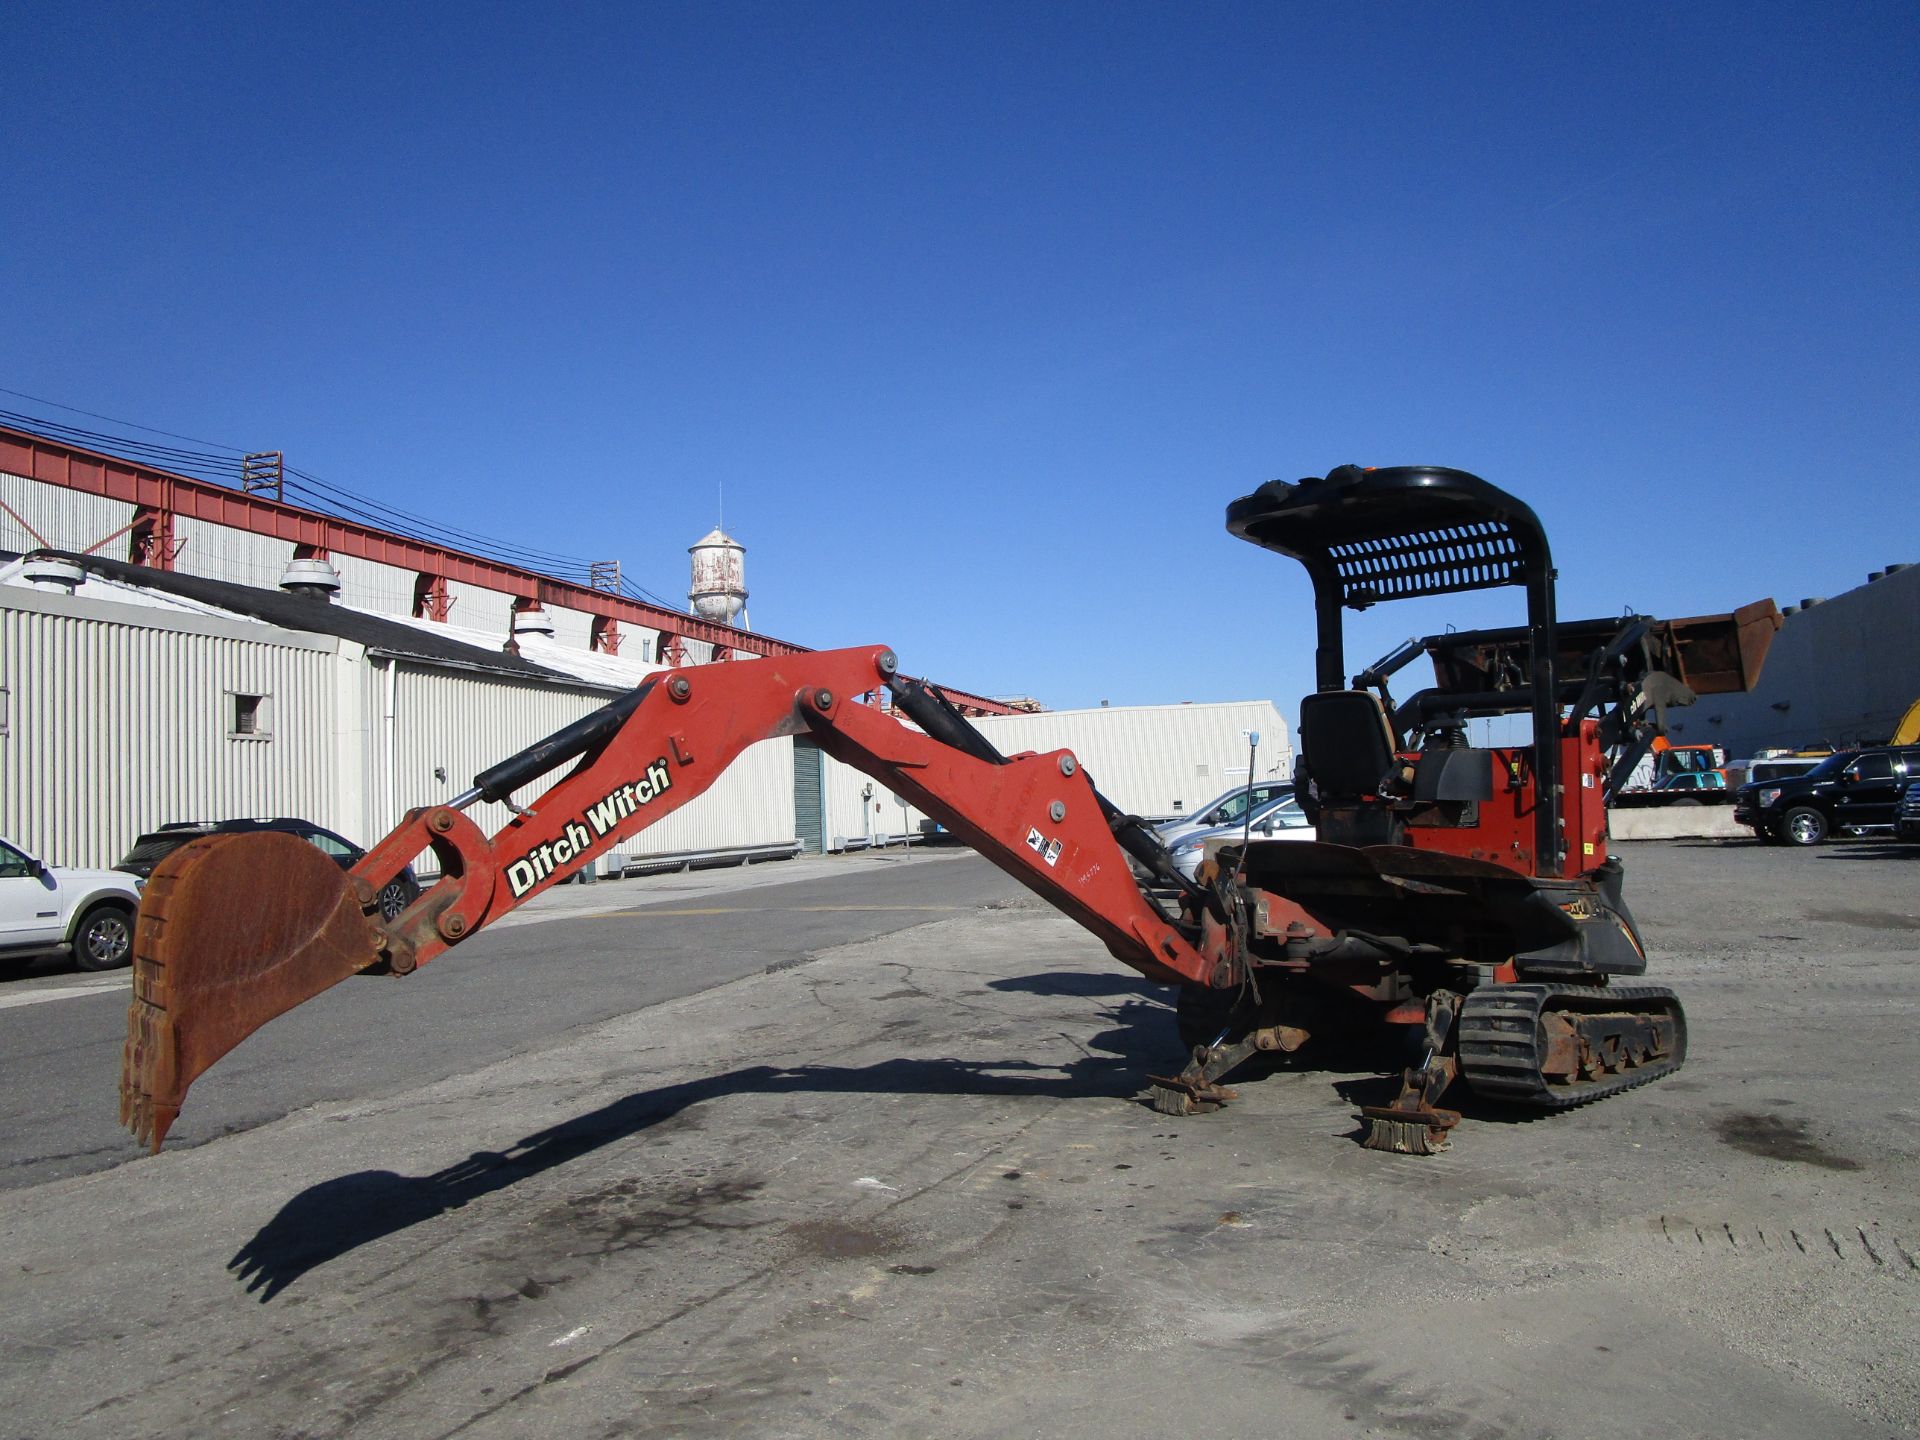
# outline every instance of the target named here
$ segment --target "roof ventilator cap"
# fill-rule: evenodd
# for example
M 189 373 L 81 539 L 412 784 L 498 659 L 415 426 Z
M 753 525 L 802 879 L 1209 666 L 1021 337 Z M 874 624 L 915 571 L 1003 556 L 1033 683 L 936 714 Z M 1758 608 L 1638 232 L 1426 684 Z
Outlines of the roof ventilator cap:
M 19 571 L 29 585 L 36 589 L 72 595 L 85 579 L 85 571 L 77 561 L 64 556 L 48 552 L 36 552 L 26 556 Z
M 537 636 L 550 639 L 556 635 L 556 628 L 550 616 L 542 607 L 535 606 L 515 611 L 512 618 L 511 632 L 515 639 L 526 636 Z
M 279 583 L 281 589 L 291 594 L 311 596 L 329 602 L 341 591 L 342 583 L 336 570 L 324 558 L 295 558 L 289 562 Z

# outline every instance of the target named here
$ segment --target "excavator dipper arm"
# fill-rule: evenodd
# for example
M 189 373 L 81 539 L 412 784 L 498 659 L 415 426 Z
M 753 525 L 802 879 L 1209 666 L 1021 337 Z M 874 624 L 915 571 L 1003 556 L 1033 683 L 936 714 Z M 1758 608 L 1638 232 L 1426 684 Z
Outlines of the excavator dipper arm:
M 474 788 L 450 804 L 413 810 L 348 873 L 293 836 L 276 834 L 220 835 L 194 841 L 163 860 L 146 887 L 135 936 L 134 983 L 121 1086 L 121 1118 L 157 1152 L 193 1080 L 266 1022 L 357 973 L 408 974 L 705 791 L 749 745 L 780 735 L 802 735 L 909 799 L 1002 869 L 1095 934 L 1116 958 L 1156 980 L 1206 985 L 1236 982 L 1238 964 L 1212 939 L 1205 955 L 1131 878 L 1128 853 L 1201 906 L 1210 898 L 1172 870 L 1151 832 L 1101 797 L 1069 751 L 1002 757 L 933 691 L 897 675 L 893 652 L 875 647 L 767 658 L 669 671 L 476 778 Z M 376 896 L 415 856 L 431 848 L 443 877 L 391 922 L 381 919 Z M 480 798 L 507 803 L 517 814 L 491 838 L 462 810 Z M 922 728 L 916 730 L 853 698 L 884 685 Z M 573 769 L 527 808 L 513 804 L 512 793 L 573 760 Z

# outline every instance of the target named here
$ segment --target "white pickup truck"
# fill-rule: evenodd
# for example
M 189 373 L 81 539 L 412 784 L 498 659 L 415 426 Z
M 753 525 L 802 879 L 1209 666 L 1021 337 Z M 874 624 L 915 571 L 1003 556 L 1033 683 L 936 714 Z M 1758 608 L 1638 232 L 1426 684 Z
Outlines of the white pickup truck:
M 121 871 L 51 867 L 0 838 L 0 961 L 69 953 L 81 970 L 106 970 L 129 963 L 134 921 L 142 882 Z

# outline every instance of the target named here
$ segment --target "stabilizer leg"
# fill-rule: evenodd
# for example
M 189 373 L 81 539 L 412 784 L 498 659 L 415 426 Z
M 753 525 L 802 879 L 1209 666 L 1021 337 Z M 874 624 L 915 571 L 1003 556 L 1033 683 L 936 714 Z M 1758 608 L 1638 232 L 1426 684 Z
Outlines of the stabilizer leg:
M 1459 1112 L 1437 1108 L 1437 1104 L 1459 1073 L 1453 1040 L 1461 996 L 1440 990 L 1428 998 L 1424 1058 L 1421 1065 L 1404 1072 L 1401 1093 L 1389 1107 L 1362 1107 L 1361 1116 L 1368 1127 L 1362 1144 L 1369 1149 L 1413 1155 L 1432 1155 L 1446 1147 L 1449 1132 L 1461 1119 Z
M 1182 1116 L 1209 1112 L 1238 1099 L 1238 1092 L 1219 1083 L 1226 1075 L 1259 1052 L 1291 1052 L 1300 1048 L 1311 1037 L 1306 1029 L 1292 1025 L 1276 1024 L 1249 1030 L 1230 1044 L 1225 1031 L 1210 1044 L 1195 1046 L 1187 1066 L 1176 1077 L 1149 1076 L 1151 1102 L 1159 1113 Z

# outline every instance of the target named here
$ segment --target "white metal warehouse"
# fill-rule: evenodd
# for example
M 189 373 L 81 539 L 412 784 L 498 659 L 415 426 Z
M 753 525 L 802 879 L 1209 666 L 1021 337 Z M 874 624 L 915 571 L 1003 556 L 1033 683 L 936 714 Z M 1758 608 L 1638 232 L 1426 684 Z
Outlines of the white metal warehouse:
M 0 569 L 0 833 L 58 864 L 106 865 L 124 856 L 136 835 L 166 822 L 252 815 L 300 815 L 365 845 L 385 832 L 407 808 L 450 800 L 482 769 L 606 703 L 638 677 L 608 674 L 608 660 L 527 636 L 516 656 L 468 643 L 464 638 L 314 600 L 185 576 L 136 576 L 131 566 L 87 558 L 83 580 L 71 594 L 27 583 L 22 562 Z M 791 852 L 794 845 L 790 748 L 775 740 L 754 749 L 703 798 L 662 820 L 626 853 Z M 483 805 L 472 812 L 484 828 L 496 829 L 510 818 L 502 806 Z
M 571 649 L 554 638 L 522 633 L 512 655 L 457 627 L 399 620 L 320 600 L 85 557 L 0 564 L 0 832 L 57 863 L 105 865 L 123 856 L 137 835 L 166 822 L 245 815 L 301 815 L 366 845 L 412 807 L 444 802 L 467 788 L 476 773 L 604 704 L 659 667 Z M 712 790 L 633 839 L 602 866 L 603 873 L 662 860 L 730 860 L 863 845 L 924 833 L 924 818 L 873 781 L 802 742 L 779 738 L 754 746 Z M 1048 712 L 977 720 L 1003 752 L 1071 748 L 1116 803 L 1139 814 L 1176 814 L 1247 778 L 1246 731 L 1259 730 L 1258 775 L 1283 775 L 1291 764 L 1283 720 L 1269 702 Z M 474 817 L 491 831 L 508 821 L 504 807 L 480 805 Z

